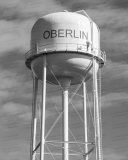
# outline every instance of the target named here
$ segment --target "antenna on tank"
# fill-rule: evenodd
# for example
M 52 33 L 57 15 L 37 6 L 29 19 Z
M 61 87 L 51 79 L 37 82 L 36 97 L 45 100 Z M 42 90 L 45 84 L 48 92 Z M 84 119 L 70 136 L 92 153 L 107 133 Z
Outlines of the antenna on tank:
M 30 160 L 38 159 L 43 160 L 47 159 L 46 156 L 50 155 L 53 160 L 57 159 L 54 157 L 58 156 L 63 160 L 70 160 L 70 156 L 81 157 L 85 160 L 89 160 L 90 156 L 95 147 L 96 152 L 95 156 L 97 160 L 103 160 L 102 148 L 101 119 L 100 115 L 101 109 L 99 104 L 100 104 L 98 88 L 98 82 L 97 74 L 100 69 L 104 66 L 106 59 L 105 53 L 100 51 L 100 34 L 99 29 L 95 23 L 94 23 L 84 10 L 73 13 L 65 10 L 64 12 L 58 12 L 46 15 L 35 22 L 31 32 L 31 49 L 26 54 L 26 59 L 25 63 L 28 68 L 32 70 L 33 82 L 33 89 L 32 112 L 31 137 L 30 152 Z M 54 85 L 58 85 L 63 93 L 61 93 L 62 99 L 62 109 L 61 113 L 57 108 L 58 116 L 52 125 L 48 132 L 46 132 L 46 90 L 47 92 L 46 84 Z M 95 133 L 94 142 L 89 142 L 88 122 L 87 105 L 87 81 L 92 79 L 93 87 L 92 91 L 94 96 L 93 97 L 94 105 L 93 103 L 94 113 L 94 125 Z M 84 141 L 78 141 L 71 130 L 69 124 L 69 104 L 71 104 L 74 109 L 79 116 L 81 120 L 84 124 L 84 131 L 83 136 Z M 41 98 L 41 113 L 40 142 L 36 145 L 37 117 L 36 108 L 38 92 L 38 82 L 40 79 L 41 83 L 41 91 L 42 89 Z M 62 117 L 62 140 L 47 140 L 49 135 L 61 117 Z M 77 93 L 82 85 L 82 93 L 83 113 L 84 121 L 81 117 L 77 110 L 74 106 L 72 102 L 73 99 Z M 70 98 L 69 97 L 69 88 L 72 86 L 77 86 Z M 55 147 L 58 147 L 58 152 L 53 152 L 49 149 L 48 144 Z M 71 148 L 71 145 L 77 145 L 80 151 Z M 70 141 L 69 132 L 73 137 L 75 141 Z M 40 148 L 39 155 L 40 155 L 37 159 L 37 150 Z M 45 145 L 46 147 L 48 152 L 45 151 Z M 62 152 L 59 152 L 60 147 Z M 82 149 L 81 145 L 85 147 Z

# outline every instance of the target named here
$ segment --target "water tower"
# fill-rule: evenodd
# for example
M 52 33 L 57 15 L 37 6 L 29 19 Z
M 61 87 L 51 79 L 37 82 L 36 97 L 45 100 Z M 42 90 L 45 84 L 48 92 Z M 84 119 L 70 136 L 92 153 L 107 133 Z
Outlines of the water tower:
M 62 125 L 63 130 L 62 133 L 62 141 L 57 143 L 62 144 L 62 153 L 61 155 L 63 160 L 67 160 L 70 159 L 69 144 L 74 143 L 69 141 L 68 124 L 68 118 L 69 120 L 68 111 L 68 90 L 71 85 L 83 84 L 83 95 L 84 115 L 85 133 L 84 142 L 77 142 L 80 144 L 84 143 L 85 147 L 85 151 L 82 157 L 86 160 L 88 160 L 88 154 L 93 150 L 88 150 L 88 145 L 87 130 L 86 128 L 87 124 L 86 101 L 86 81 L 93 78 L 94 115 L 95 125 L 95 142 L 91 144 L 96 148 L 96 160 L 103 160 L 102 151 L 101 128 L 101 124 L 99 102 L 98 93 L 97 74 L 100 69 L 105 63 L 105 53 L 100 51 L 100 31 L 97 26 L 86 13 L 84 10 L 71 13 L 66 11 L 48 14 L 37 20 L 32 29 L 31 34 L 31 47 L 30 51 L 26 55 L 26 66 L 32 70 L 33 78 L 33 107 L 31 145 L 31 149 L 30 153 L 31 157 L 31 160 L 35 160 L 35 152 L 40 146 L 40 160 L 44 160 L 44 154 L 45 156 L 44 147 L 45 143 L 47 143 L 45 140 L 45 121 L 46 99 L 46 83 L 49 83 L 53 85 L 60 85 L 62 92 L 62 112 L 59 116 L 63 118 Z M 42 80 L 42 94 L 41 117 L 40 142 L 36 147 L 35 140 L 36 142 L 36 105 L 38 84 L 38 80 Z

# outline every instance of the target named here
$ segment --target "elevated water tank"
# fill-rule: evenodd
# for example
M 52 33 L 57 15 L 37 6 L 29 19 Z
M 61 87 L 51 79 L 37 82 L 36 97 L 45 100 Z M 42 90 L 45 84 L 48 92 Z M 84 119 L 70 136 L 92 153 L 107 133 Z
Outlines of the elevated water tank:
M 95 23 L 90 19 L 84 11 L 80 11 L 75 13 L 69 12 L 60 12 L 49 14 L 37 20 L 32 29 L 31 34 L 31 50 L 27 53 L 27 57 L 26 64 L 29 68 L 33 70 L 36 76 L 40 79 L 42 79 L 42 58 L 43 54 L 46 54 L 47 68 L 47 81 L 57 85 L 56 79 L 59 79 L 63 77 L 68 77 L 71 81 L 71 85 L 78 84 L 84 80 L 86 81 L 92 77 L 92 60 L 94 55 L 97 59 L 97 63 L 96 68 L 97 72 L 99 67 L 98 63 L 104 64 L 104 59 L 101 53 L 100 49 L 100 45 L 99 30 Z M 39 46 L 38 47 L 38 52 L 35 51 L 35 45 Z

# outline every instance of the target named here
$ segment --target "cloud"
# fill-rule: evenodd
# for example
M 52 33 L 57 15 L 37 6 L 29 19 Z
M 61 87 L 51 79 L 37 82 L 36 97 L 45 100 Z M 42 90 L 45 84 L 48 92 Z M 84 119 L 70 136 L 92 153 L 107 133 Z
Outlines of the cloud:
M 116 85 L 117 84 L 116 81 L 118 80 L 127 81 L 128 77 L 127 63 L 122 61 L 123 62 L 118 63 L 120 62 L 114 62 L 108 59 L 106 63 L 105 68 L 104 66 L 101 72 L 102 72 L 102 78 L 101 76 L 102 83 L 103 85 L 112 84 L 114 81 Z M 119 82 L 121 83 L 120 85 L 123 83 Z M 124 58 L 125 60 L 125 57 Z
M 78 0 L 80 1 L 74 0 L 64 0 L 66 1 L 61 0 L 57 0 L 55 1 L 59 2 L 63 5 L 67 6 L 73 10 L 76 9 L 81 9 L 85 8 L 83 9 L 90 8 L 94 8 L 105 5 L 106 7 L 110 6 L 108 7 L 115 8 L 119 8 L 124 9 L 128 7 L 128 3 L 127 0 L 120 0 L 122 1 L 118 0 L 113 0 L 109 1 L 103 0 Z
M 104 160 L 111 160 L 109 159 L 114 160 L 123 160 L 124 158 L 124 160 L 128 158 L 123 154 L 119 153 L 115 153 L 112 149 L 106 149 L 103 153 Z
M 104 4 L 104 1 L 102 0 L 78 0 L 80 1 L 74 0 L 64 0 L 66 1 L 61 0 L 57 0 L 57 2 L 59 2 L 63 5 L 68 6 L 68 8 L 74 10 L 72 11 L 80 10 L 84 8 L 84 9 L 93 7 L 100 4 Z
M 124 29 L 127 30 L 124 28 L 128 26 L 128 22 L 125 20 L 128 19 L 127 14 L 128 13 L 124 10 L 116 9 L 112 9 L 111 7 L 107 7 L 104 5 L 102 6 L 97 6 L 97 8 L 91 9 L 90 8 L 86 10 L 87 14 L 91 17 L 94 22 L 98 25 L 100 29 L 104 29 L 102 31 L 105 29 L 109 30 L 113 30 L 116 31 L 117 29 L 121 31 Z M 118 14 L 119 16 L 116 15 Z M 101 13 L 102 11 L 102 15 Z
M 29 74 L 24 70 L 25 66 L 25 64 L 20 64 L 20 62 L 15 62 L 18 60 L 15 60 L 15 54 L 12 59 L 12 57 L 1 58 L 4 59 L 2 60 L 1 61 L 1 66 L 0 73 L 1 71 L 0 78 L 0 104 L 7 103 L 8 101 L 12 102 L 28 104 L 30 105 L 31 104 L 32 94 L 32 82 L 31 73 L 30 76 L 26 74 Z M 4 65 L 6 64 L 8 65 L 9 63 L 9 66 L 5 68 Z M 4 62 L 2 61 L 6 60 L 5 64 L 4 63 Z M 29 76 L 31 78 L 28 78 Z
M 102 108 L 107 107 L 119 106 L 119 104 L 121 104 L 123 102 L 127 102 L 128 94 L 128 93 L 122 92 L 115 93 L 117 92 L 113 93 L 109 93 L 103 96 L 102 97 L 101 102 Z
M 31 120 L 32 114 L 32 106 L 29 106 L 22 103 L 9 102 L 5 103 L 3 106 L 2 104 L 1 111 L 1 115 L 5 115 L 9 117 L 12 116 L 14 116 L 21 120 L 23 121 L 21 122 L 29 121 Z M 57 112 L 51 108 L 49 109 L 48 110 L 46 106 L 46 119 L 50 117 L 51 117 L 51 118 L 55 116 Z M 41 106 L 41 101 L 37 102 L 37 117 L 40 118 L 41 114 L 40 116 L 41 112 L 40 114 L 41 110 L 40 108 Z
M 4 53 L 14 50 L 18 49 L 22 51 L 22 53 L 25 53 L 25 51 L 29 50 L 30 36 L 30 30 L 32 26 L 32 25 L 34 22 L 33 20 L 29 20 L 22 22 L 12 22 L 3 20 L 1 21 L 0 22 L 0 27 L 1 25 L 0 29 L 2 33 L 1 32 L 0 42 L 2 46 L 1 49 L 0 53 L 3 55 Z
M 9 2 L 6 0 L 5 1 L 1 1 L 0 4 L 1 7 L 3 12 L 1 14 L 1 18 L 4 19 L 8 20 L 17 19 L 22 19 L 20 20 L 25 19 L 31 18 L 35 17 L 34 18 L 38 16 L 43 16 L 44 14 L 56 11 L 60 11 L 64 9 L 63 6 L 62 6 L 58 3 L 57 3 L 53 0 L 48 0 L 50 1 L 44 0 L 45 1 L 39 0 L 36 1 L 36 2 L 33 0 L 10 0 Z M 47 9 L 48 8 L 50 9 Z
M 9 71 L 5 69 L 4 71 L 4 69 L 0 69 L 1 74 L 0 75 L 0 97 L 1 97 L 0 101 L 1 105 L 4 101 L 6 101 L 13 97 L 16 93 L 15 93 L 18 87 L 21 83 L 19 79 L 19 75 L 16 74 L 18 73 L 11 71 Z
M 122 1 L 118 0 L 112 0 L 108 2 L 110 3 L 109 4 L 113 6 L 115 8 L 120 8 L 124 9 L 128 8 L 128 1 L 126 0 L 120 0 Z
M 18 65 L 17 63 L 17 67 L 13 69 L 5 69 L 2 67 L 1 66 L 0 73 L 1 71 L 0 78 L 0 104 L 3 104 L 9 102 L 7 101 L 13 102 L 24 103 L 29 104 L 31 103 L 32 95 L 32 79 L 30 79 L 26 81 L 25 74 L 21 73 L 20 69 L 18 69 Z
M 0 76 L 1 82 L 0 89 L 3 90 L 9 89 L 13 87 L 15 87 L 19 85 L 19 80 L 18 82 L 19 77 L 20 76 L 16 74 L 18 73 L 16 73 L 12 71 L 13 72 L 6 70 L 1 70 L 1 72 Z
M 9 3 L 7 0 L 0 2 L 0 9 L 2 10 L 0 16 L 0 31 L 1 35 L 0 39 L 1 47 L 0 53 L 3 55 L 4 53 L 18 49 L 23 53 L 27 52 L 30 48 L 30 34 L 32 27 L 38 18 L 39 18 L 46 14 L 57 11 L 63 11 L 64 9 L 62 6 L 52 0 L 49 1 L 45 0 L 46 1 L 39 0 L 35 2 L 36 1 L 24 0 L 14 0 L 16 1 L 11 0 Z
M 28 159 L 30 155 L 29 153 L 30 151 L 29 152 L 30 148 L 30 145 L 28 141 L 27 143 L 24 139 L 20 140 L 22 139 L 18 140 L 13 140 L 13 143 L 10 142 L 12 141 L 5 142 L 4 141 L 2 150 L 0 150 L 1 157 L 2 159 L 11 160 L 18 160 L 16 159 L 20 160 L 24 159 Z
M 13 116 L 14 115 L 18 117 L 19 118 L 23 117 L 21 116 L 25 114 L 27 116 L 26 119 L 29 118 L 27 119 L 31 118 L 29 116 L 31 115 L 28 116 L 28 112 L 29 113 L 32 113 L 30 111 L 30 107 L 26 105 L 17 103 L 10 102 L 6 103 L 2 106 L 1 112 L 8 115 L 9 116 Z
M 5 91 L 0 91 L 0 95 L 1 99 L 5 99 L 4 98 L 6 99 L 8 96 L 9 98 L 9 92 L 4 90 Z M 0 102 L 1 102 L 1 101 L 0 100 Z

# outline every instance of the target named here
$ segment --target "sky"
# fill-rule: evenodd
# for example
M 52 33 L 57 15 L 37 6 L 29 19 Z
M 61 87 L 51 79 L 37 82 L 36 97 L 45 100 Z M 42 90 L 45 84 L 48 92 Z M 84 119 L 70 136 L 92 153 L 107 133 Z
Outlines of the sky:
M 101 32 L 101 50 L 106 51 L 107 60 L 105 65 L 102 70 L 102 122 L 103 144 L 103 150 L 104 160 L 128 160 L 128 80 L 128 71 L 127 67 L 128 57 L 128 15 L 128 4 L 127 0 L 110 0 L 112 1 L 100 0 L 45 0 L 1 0 L 0 3 L 0 64 L 0 119 L 0 160 L 28 160 L 30 153 L 29 153 L 31 114 L 32 88 L 32 83 L 31 72 L 25 65 L 25 54 L 30 48 L 30 36 L 32 27 L 36 20 L 49 13 L 66 10 L 73 12 L 80 10 L 84 10 L 99 27 Z M 46 120 L 48 124 L 47 129 L 51 125 L 51 121 L 55 119 L 58 113 L 55 108 L 56 105 L 60 110 L 61 102 L 60 92 L 54 91 L 59 89 L 52 85 L 48 92 L 47 105 L 46 116 Z M 83 130 L 78 119 L 74 126 L 73 133 L 77 133 L 76 137 L 80 138 L 81 134 L 77 131 Z M 81 100 L 78 96 L 74 98 L 73 102 L 81 114 L 82 108 L 79 102 Z M 59 139 L 60 135 L 55 132 L 50 136 Z M 72 117 L 71 123 L 73 126 L 73 121 L 77 119 L 75 113 Z M 93 153 L 90 159 L 92 160 L 95 158 Z M 40 96 L 37 101 L 40 105 Z M 58 125 L 60 129 L 61 122 Z M 91 95 L 90 90 L 88 95 Z M 47 157 L 47 160 L 51 158 Z

